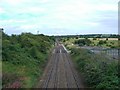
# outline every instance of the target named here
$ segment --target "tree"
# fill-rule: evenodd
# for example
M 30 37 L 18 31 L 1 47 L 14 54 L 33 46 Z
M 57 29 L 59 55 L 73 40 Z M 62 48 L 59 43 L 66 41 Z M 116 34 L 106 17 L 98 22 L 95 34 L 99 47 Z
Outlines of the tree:
M 78 46 L 84 46 L 85 45 L 89 46 L 91 43 L 91 41 L 90 40 L 86 38 L 87 39 L 83 39 L 77 40 L 73 43 L 80 45 Z
M 108 40 L 108 38 L 105 39 Z
M 100 40 L 98 43 L 98 45 L 102 45 L 108 43 L 106 41 Z
M 94 36 L 93 40 L 97 40 L 96 36 L 95 38 Z

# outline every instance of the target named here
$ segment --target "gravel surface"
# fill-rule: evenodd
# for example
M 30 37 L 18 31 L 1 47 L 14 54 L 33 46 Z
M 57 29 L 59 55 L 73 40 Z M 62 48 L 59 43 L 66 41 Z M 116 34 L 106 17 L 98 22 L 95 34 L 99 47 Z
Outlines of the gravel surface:
M 65 49 L 65 47 L 63 45 L 59 44 L 58 44 L 53 51 L 50 59 L 47 65 L 42 78 L 41 79 L 39 85 L 38 84 L 37 88 L 75 88 L 77 89 L 82 88 L 84 87 L 81 79 L 72 62 L 69 55 Z

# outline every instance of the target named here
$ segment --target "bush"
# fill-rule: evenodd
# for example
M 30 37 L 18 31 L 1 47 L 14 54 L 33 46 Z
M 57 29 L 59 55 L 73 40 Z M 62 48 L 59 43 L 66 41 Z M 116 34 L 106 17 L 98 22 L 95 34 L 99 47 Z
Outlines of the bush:
M 72 48 L 71 50 L 71 54 L 73 59 L 76 64 L 78 69 L 83 75 L 88 86 L 90 87 L 100 89 L 98 88 L 106 90 L 107 89 L 111 89 L 111 88 L 115 89 L 119 87 L 119 82 L 120 78 L 118 78 L 118 64 L 117 62 L 113 60 L 114 61 L 111 61 L 106 57 L 103 55 L 102 56 L 100 55 L 95 54 L 89 51 L 90 50 Z
M 104 40 L 100 40 L 98 43 L 98 45 L 102 45 L 107 43 L 105 39 L 105 42 Z
M 23 86 L 21 87 L 28 87 L 26 88 L 34 87 L 34 86 L 37 81 L 36 81 L 40 76 L 41 74 L 46 61 L 46 58 L 50 50 L 50 49 L 54 43 L 54 39 L 53 37 L 49 37 L 44 35 L 34 35 L 30 33 L 23 33 L 20 35 L 15 35 L 9 36 L 3 33 L 3 37 L 2 39 L 3 43 L 2 51 L 3 71 L 4 77 L 8 77 L 6 78 L 4 78 L 3 86 L 6 86 L 7 83 L 12 83 L 10 82 L 16 81 L 16 77 L 13 77 L 16 76 L 17 76 L 17 78 L 23 77 L 21 78 L 28 78 L 23 80 L 19 82 L 21 82 Z M 15 75 L 11 78 L 9 78 L 9 77 L 14 74 Z
M 84 46 L 85 45 L 89 46 L 92 42 L 88 39 L 79 39 L 81 40 L 77 40 L 73 43 L 80 45 L 78 46 Z

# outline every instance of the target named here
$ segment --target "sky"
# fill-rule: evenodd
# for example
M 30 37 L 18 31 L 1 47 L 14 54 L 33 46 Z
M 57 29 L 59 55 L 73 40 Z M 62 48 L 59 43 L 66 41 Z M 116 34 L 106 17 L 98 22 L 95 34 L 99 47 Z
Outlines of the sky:
M 13 34 L 19 34 L 23 32 L 30 32 L 35 34 L 39 31 L 40 34 L 51 35 L 64 35 L 93 34 L 117 34 L 118 32 L 118 4 L 119 0 L 0 0 L 0 28 L 4 28 L 4 32 L 10 35 Z

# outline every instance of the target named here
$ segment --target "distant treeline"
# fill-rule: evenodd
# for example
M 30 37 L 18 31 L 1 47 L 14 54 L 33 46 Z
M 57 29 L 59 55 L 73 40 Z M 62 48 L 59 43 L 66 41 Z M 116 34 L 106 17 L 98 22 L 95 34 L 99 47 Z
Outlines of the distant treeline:
M 84 35 L 70 35 L 58 36 L 55 37 L 66 37 L 70 38 L 74 37 L 85 38 L 95 38 L 93 37 L 100 38 L 119 38 L 119 35 L 117 34 L 86 34 Z

